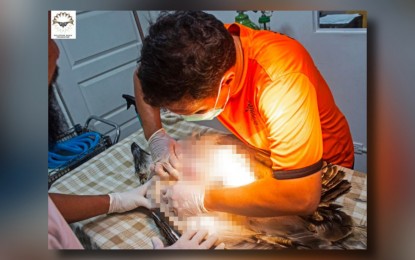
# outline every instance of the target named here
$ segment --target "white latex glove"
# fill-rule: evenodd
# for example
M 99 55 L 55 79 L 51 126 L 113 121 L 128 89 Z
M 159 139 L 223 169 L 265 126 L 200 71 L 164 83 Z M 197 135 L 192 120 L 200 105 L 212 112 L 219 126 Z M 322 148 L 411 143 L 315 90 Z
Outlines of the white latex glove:
M 164 187 L 161 189 L 162 201 L 167 205 L 168 211 L 173 212 L 177 216 L 182 217 L 193 216 L 201 214 L 208 212 L 204 206 L 204 201 L 205 189 L 204 185 L 195 182 L 187 181 L 177 181 L 175 184 Z
M 215 243 L 219 239 L 215 235 L 211 235 L 207 237 L 203 242 L 203 240 L 209 232 L 201 230 L 199 231 L 187 231 L 181 236 L 177 242 L 170 246 L 164 247 L 163 243 L 158 237 L 154 237 L 151 239 L 154 249 L 210 249 Z M 222 243 L 215 247 L 215 249 L 224 249 L 226 244 Z
M 151 152 L 153 163 L 149 168 L 153 171 L 158 175 L 163 178 L 167 178 L 171 176 L 175 179 L 179 179 L 179 174 L 180 162 L 179 157 L 180 149 L 179 145 L 173 138 L 169 136 L 163 128 L 162 128 L 157 131 L 149 138 L 148 143 Z
M 151 178 L 149 181 L 142 185 L 137 188 L 125 192 L 113 193 L 109 194 L 110 200 L 110 204 L 108 214 L 117 212 L 118 213 L 126 212 L 141 206 L 145 207 L 150 209 L 152 206 L 150 200 L 145 197 L 147 190 L 153 182 Z

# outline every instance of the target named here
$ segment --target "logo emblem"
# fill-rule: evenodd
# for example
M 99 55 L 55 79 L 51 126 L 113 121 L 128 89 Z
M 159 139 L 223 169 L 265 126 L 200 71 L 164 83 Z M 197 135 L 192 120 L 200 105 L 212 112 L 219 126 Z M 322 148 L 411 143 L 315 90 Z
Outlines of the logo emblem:
M 256 115 L 256 111 L 253 105 L 252 105 L 249 101 L 246 108 L 245 107 L 245 112 L 249 112 L 251 119 L 255 126 L 258 126 L 258 123 Z
M 76 11 L 51 11 L 51 38 L 54 39 L 76 39 Z

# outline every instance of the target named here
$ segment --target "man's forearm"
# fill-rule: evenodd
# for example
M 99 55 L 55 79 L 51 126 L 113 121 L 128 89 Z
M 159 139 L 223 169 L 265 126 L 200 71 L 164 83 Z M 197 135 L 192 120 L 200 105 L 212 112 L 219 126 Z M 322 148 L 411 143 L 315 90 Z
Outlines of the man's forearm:
M 135 96 L 137 109 L 141 120 L 144 133 L 146 139 L 148 140 L 151 136 L 151 135 L 162 127 L 160 116 L 160 108 L 155 108 L 147 104 L 144 100 L 140 82 L 135 71 L 133 76 Z
M 320 172 L 303 178 L 290 180 L 277 180 L 271 177 L 262 179 L 245 186 L 233 188 L 225 188 L 216 190 L 206 191 L 204 200 L 205 208 L 210 211 L 219 211 L 248 216 L 257 217 L 265 217 L 287 215 L 302 215 L 311 214 L 315 209 L 319 203 L 321 191 L 321 175 Z
M 64 218 L 68 223 L 79 221 L 100 215 L 108 213 L 110 203 L 110 199 L 108 195 L 79 195 L 59 194 L 49 193 L 50 197 Z

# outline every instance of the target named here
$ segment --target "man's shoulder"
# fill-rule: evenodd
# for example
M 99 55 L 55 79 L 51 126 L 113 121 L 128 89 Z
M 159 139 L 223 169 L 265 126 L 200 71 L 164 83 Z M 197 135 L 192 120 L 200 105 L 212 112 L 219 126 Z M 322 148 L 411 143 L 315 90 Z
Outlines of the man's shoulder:
M 250 47 L 250 58 L 256 61 L 266 72 L 273 82 L 283 75 L 290 73 L 295 73 L 309 71 L 309 65 L 313 66 L 313 62 L 309 54 L 302 44 L 295 40 L 283 34 L 272 32 L 260 33 L 253 37 Z

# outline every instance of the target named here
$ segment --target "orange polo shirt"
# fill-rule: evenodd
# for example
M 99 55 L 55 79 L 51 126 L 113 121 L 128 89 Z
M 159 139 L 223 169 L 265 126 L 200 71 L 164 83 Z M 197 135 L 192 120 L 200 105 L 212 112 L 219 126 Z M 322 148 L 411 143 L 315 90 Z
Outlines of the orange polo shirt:
M 311 57 L 302 45 L 294 39 L 278 33 L 262 30 L 254 30 L 238 24 L 225 25 L 233 35 L 238 35 L 241 41 L 243 56 L 243 73 L 240 85 L 231 90 L 231 95 L 228 102 L 223 111 L 218 117 L 222 124 L 244 142 L 268 155 L 272 162 L 272 167 L 275 172 L 283 172 L 287 174 L 309 169 L 313 165 L 318 165 L 322 159 L 332 163 L 352 168 L 354 160 L 354 149 L 348 124 L 344 116 L 336 105 L 329 87 L 316 67 Z

